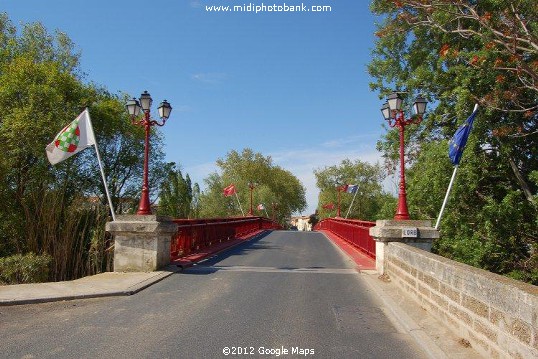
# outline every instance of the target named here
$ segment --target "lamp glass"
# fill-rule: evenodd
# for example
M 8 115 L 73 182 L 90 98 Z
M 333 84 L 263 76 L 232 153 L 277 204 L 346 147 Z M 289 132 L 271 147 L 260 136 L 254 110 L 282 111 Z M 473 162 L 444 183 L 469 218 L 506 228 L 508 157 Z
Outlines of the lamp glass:
M 388 104 L 389 103 L 384 103 L 381 109 L 382 114 L 385 120 L 389 120 L 390 118 L 390 108 Z
M 143 111 L 149 111 L 151 107 L 152 101 L 152 99 L 150 95 L 147 91 L 143 91 L 145 92 L 140 96 L 140 105 Z
M 126 106 L 129 115 L 134 116 L 138 116 L 138 115 L 140 111 L 140 106 L 138 102 L 135 98 L 132 99 L 127 101 Z
M 427 104 L 427 101 L 423 98 L 420 96 L 418 96 L 415 100 L 414 104 L 413 105 L 414 110 L 417 115 L 421 116 L 425 113 Z
M 162 102 L 161 102 L 158 108 L 160 118 L 168 119 L 170 115 L 172 108 L 170 104 L 165 100 Z
M 390 94 L 387 100 L 390 110 L 400 111 L 402 107 L 403 100 L 402 99 L 398 93 L 393 93 L 391 94 Z

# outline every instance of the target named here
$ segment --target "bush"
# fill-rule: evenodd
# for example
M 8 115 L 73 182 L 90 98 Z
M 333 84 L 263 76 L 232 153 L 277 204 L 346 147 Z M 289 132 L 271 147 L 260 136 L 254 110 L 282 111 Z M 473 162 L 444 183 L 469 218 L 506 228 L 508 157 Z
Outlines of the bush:
M 12 284 L 31 283 L 44 282 L 48 280 L 50 267 L 53 258 L 49 254 L 37 255 L 33 253 L 12 255 L 8 257 L 0 258 L 0 283 L 5 284 Z

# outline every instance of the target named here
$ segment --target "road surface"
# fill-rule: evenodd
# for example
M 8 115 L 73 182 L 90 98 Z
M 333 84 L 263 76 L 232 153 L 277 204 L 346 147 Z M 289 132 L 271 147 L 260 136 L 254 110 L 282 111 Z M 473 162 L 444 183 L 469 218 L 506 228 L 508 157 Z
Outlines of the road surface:
M 104 298 L 4 307 L 0 307 L 0 358 L 285 358 L 421 358 L 425 355 L 409 334 L 403 332 L 364 282 L 364 275 L 356 271 L 352 262 L 320 233 L 306 232 L 275 231 L 168 278 L 133 296 Z

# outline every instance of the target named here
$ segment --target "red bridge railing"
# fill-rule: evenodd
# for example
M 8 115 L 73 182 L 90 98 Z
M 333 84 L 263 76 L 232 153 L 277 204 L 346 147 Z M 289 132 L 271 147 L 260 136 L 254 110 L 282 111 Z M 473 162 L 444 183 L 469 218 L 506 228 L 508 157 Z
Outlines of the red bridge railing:
M 340 237 L 345 240 L 371 257 L 375 259 L 375 242 L 369 234 L 369 228 L 374 227 L 376 222 L 363 221 L 359 220 L 336 218 L 328 218 L 321 221 L 315 226 L 314 230 L 326 230 Z
M 201 219 L 175 219 L 174 222 L 178 224 L 178 230 L 171 243 L 171 259 L 173 260 L 221 243 L 242 237 L 260 230 L 277 229 L 281 229 L 281 226 L 267 218 L 261 217 L 242 217 L 238 218 L 223 218 Z

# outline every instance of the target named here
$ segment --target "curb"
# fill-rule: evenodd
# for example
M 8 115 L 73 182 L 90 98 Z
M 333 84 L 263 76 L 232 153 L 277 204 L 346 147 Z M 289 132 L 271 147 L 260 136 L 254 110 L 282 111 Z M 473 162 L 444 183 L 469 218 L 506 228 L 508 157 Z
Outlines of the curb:
M 354 246 L 343 239 L 340 238 L 328 231 L 324 230 L 318 230 L 317 232 L 322 234 L 337 248 L 347 257 L 353 261 L 357 265 L 357 269 L 361 272 L 369 273 L 373 271 L 377 274 L 375 263 L 375 259 L 373 259 L 359 249 Z
M 403 329 L 403 330 L 411 335 L 415 341 L 430 358 L 435 359 L 446 359 L 450 357 L 436 344 L 432 340 L 419 324 L 413 319 L 396 303 L 387 295 L 386 296 L 379 283 L 373 282 L 377 280 L 377 276 L 374 277 L 366 275 L 365 281 L 369 287 L 383 303 L 384 307 L 388 309 L 391 315 Z
M 92 277 L 84 277 L 74 281 L 60 282 L 39 283 L 35 284 L 36 288 L 31 290 L 38 294 L 27 295 L 27 293 L 20 295 L 26 298 L 0 299 L 0 307 L 6 306 L 45 303 L 52 302 L 118 296 L 128 296 L 133 295 L 170 276 L 194 265 L 256 238 L 266 233 L 268 230 L 262 230 L 249 237 L 243 238 L 239 238 L 229 243 L 230 245 L 222 247 L 215 251 L 209 251 L 205 253 L 199 253 L 191 260 L 185 260 L 179 264 L 172 262 L 160 271 L 148 273 L 149 277 L 137 281 L 133 284 L 126 283 L 127 286 L 116 288 L 97 288 L 93 293 L 91 287 L 92 283 L 79 282 L 81 280 Z M 40 290 L 44 290 L 37 287 L 41 284 L 45 285 L 50 284 L 61 287 L 54 289 L 61 294 L 56 293 L 46 296 L 38 297 Z M 101 279 L 102 283 L 112 279 Z
M 121 289 L 106 289 L 92 293 L 61 294 L 43 297 L 0 300 L 0 307 L 6 306 L 43 303 L 84 299 L 118 296 L 129 296 L 135 294 L 164 279 L 181 270 L 173 266 L 165 267 L 165 271 L 161 271 L 150 277 Z

